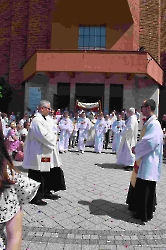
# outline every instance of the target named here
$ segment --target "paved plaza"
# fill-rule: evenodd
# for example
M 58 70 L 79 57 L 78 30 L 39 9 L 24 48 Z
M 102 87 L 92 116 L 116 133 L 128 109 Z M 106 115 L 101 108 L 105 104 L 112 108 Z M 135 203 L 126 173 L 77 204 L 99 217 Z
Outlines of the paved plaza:
M 93 148 L 86 148 L 84 155 L 79 153 L 74 149 L 66 153 L 61 155 L 65 177 L 67 189 L 66 191 L 62 191 L 55 193 L 62 197 L 56 201 L 46 200 L 49 204 L 43 207 L 30 204 L 24 206 L 23 231 L 23 235 L 22 250 L 104 250 L 108 249 L 115 250 L 127 249 L 142 250 L 159 249 L 166 250 L 166 245 L 166 163 L 163 164 L 161 179 L 157 187 L 157 209 L 152 220 L 145 224 L 138 220 L 132 219 L 131 214 L 127 209 L 125 202 L 130 180 L 131 172 L 127 172 L 115 164 L 116 156 L 112 154 L 110 149 L 104 150 L 102 154 L 97 154 L 93 153 Z M 21 167 L 19 162 L 15 162 L 19 169 L 23 171 L 27 174 Z

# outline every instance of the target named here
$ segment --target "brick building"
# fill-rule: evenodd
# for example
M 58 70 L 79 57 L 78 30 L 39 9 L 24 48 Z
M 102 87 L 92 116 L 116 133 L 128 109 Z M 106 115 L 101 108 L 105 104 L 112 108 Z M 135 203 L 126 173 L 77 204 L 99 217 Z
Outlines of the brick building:
M 0 29 L 0 77 L 4 77 L 11 85 L 14 89 L 13 97 L 12 101 L 9 105 L 9 110 L 18 111 L 22 111 L 29 106 L 33 109 L 40 98 L 49 100 L 54 108 L 63 108 L 67 107 L 71 110 L 74 110 L 76 99 L 85 102 L 95 102 L 101 99 L 103 110 L 106 112 L 115 109 L 127 108 L 133 106 L 139 109 L 143 100 L 149 98 L 154 98 L 159 106 L 160 105 L 159 114 L 162 115 L 166 102 L 166 79 L 164 75 L 166 68 L 166 0 L 119 0 L 115 1 L 105 0 L 103 6 L 99 0 L 86 0 L 82 1 L 74 0 L 2 0 L 0 3 L 0 16 L 1 20 Z M 144 47 L 145 51 L 138 51 L 140 47 Z

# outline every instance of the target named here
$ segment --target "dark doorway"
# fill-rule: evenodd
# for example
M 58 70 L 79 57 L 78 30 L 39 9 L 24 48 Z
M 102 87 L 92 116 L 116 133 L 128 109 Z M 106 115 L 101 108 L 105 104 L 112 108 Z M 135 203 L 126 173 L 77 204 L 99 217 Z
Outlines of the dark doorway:
M 123 84 L 110 84 L 110 106 L 109 108 L 110 112 L 114 110 L 115 110 L 119 112 L 122 110 L 123 106 Z
M 57 106 L 56 110 L 58 108 L 63 110 L 67 107 L 69 110 L 70 100 L 70 83 L 58 83 L 57 90 L 57 95 L 55 95 L 54 103 L 53 105 Z
M 100 99 L 103 109 L 104 91 L 104 84 L 89 84 L 79 83 L 77 84 L 76 85 L 76 89 L 75 94 L 76 92 L 76 97 L 75 99 L 81 102 L 91 103 L 98 102 Z
M 58 98 L 57 94 L 54 94 L 53 97 L 53 109 L 56 111 L 58 108 Z

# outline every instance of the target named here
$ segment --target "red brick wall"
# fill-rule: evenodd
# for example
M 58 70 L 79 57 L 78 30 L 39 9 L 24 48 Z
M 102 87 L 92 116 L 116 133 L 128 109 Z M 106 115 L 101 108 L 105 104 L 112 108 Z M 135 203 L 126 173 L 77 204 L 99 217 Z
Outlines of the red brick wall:
M 159 4 L 159 0 L 152 0 L 148 1 L 144 0 L 140 0 L 140 46 L 141 46 L 145 47 L 146 51 L 150 52 L 151 55 L 159 62 L 160 62 L 160 56 L 159 51 L 160 47 L 159 34 L 160 27 L 159 26 L 159 11 L 160 13 Z M 164 1 L 166 0 L 161 0 Z
M 139 48 L 139 35 L 140 25 L 139 21 L 140 17 L 140 0 L 128 0 L 128 2 L 132 16 L 134 22 L 133 33 L 133 50 L 138 50 Z
M 165 71 L 166 69 L 166 2 L 165 0 L 161 0 L 161 37 L 160 41 L 161 41 L 160 46 L 161 52 L 160 50 L 161 54 L 161 65 Z
M 20 68 L 22 64 L 26 59 L 26 52 L 27 40 L 28 20 L 28 11 L 29 5 L 27 0 L 13 0 L 12 13 L 11 37 L 10 48 L 10 73 L 9 80 L 10 84 L 20 86 L 19 78 L 19 74 Z
M 0 3 L 0 43 L 0 77 L 7 76 L 9 67 L 10 45 L 11 26 L 12 10 L 12 0 L 7 0 L 9 1 L 3 0 L 1 0 Z
M 161 0 L 161 29 L 160 46 L 160 56 L 161 60 L 160 62 L 162 67 L 165 71 L 164 76 L 164 84 L 166 87 L 166 2 L 165 0 Z M 160 120 L 162 117 L 162 115 L 166 113 L 166 90 L 163 88 L 160 93 Z
M 3 76 L 9 72 L 9 82 L 13 88 L 13 99 L 9 106 L 9 108 L 13 110 L 17 109 L 23 104 L 24 98 L 24 91 L 21 87 L 19 78 L 20 74 L 20 68 L 30 56 L 34 53 L 36 49 L 45 49 L 50 48 L 51 38 L 51 33 L 52 11 L 55 7 L 55 1 L 51 0 L 12 0 L 4 1 L 6 0 L 1 0 L 0 9 L 2 11 L 0 15 L 0 19 L 2 20 L 2 24 L 0 26 L 0 61 L 1 65 L 0 70 L 0 76 Z M 6 54 L 7 57 L 4 57 L 3 54 Z M 17 102 L 15 101 L 17 98 Z
M 52 33 L 52 29 L 53 15 L 56 9 L 56 1 L 57 1 L 59 0 L 54 1 L 56 0 L 50 0 L 50 2 L 48 12 L 49 13 L 48 16 L 48 22 L 47 37 L 47 48 L 51 48 L 51 43 Z
M 27 54 L 27 58 L 28 58 L 34 53 L 36 49 L 44 49 L 49 48 L 50 44 L 49 37 L 50 39 L 50 22 L 49 24 L 50 18 L 50 12 L 52 1 L 50 0 L 30 0 L 29 3 L 29 14 L 28 27 L 28 31 Z

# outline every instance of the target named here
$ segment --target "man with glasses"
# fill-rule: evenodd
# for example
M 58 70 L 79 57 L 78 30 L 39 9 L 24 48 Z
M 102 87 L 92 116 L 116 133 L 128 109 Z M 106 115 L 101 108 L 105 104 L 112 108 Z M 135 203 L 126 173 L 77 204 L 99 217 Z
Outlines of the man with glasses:
M 29 169 L 28 175 L 31 179 L 36 180 L 41 183 L 37 193 L 33 200 L 30 202 L 33 204 L 40 205 L 42 206 L 48 204 L 41 198 L 51 199 L 56 200 L 54 199 L 60 198 L 56 195 L 54 195 L 49 191 L 53 191 L 55 192 L 61 190 L 66 190 L 63 172 L 61 168 L 62 164 L 60 159 L 58 150 L 57 145 L 57 139 L 56 135 L 53 130 L 52 125 L 50 121 L 49 114 L 51 110 L 50 102 L 42 100 L 39 105 L 38 111 L 32 121 L 28 133 L 25 143 L 24 153 L 23 168 Z
M 140 141 L 132 149 L 133 154 L 135 154 L 135 161 L 134 169 L 132 174 L 130 186 L 126 202 L 129 206 L 128 209 L 136 213 L 133 217 L 142 220 L 143 222 L 147 222 L 153 218 L 153 213 L 155 210 L 155 205 L 157 205 L 156 198 L 156 183 L 160 180 L 162 162 L 163 142 L 163 135 L 162 131 L 161 126 L 155 115 L 156 104 L 154 100 L 151 99 L 144 102 L 141 108 L 141 113 L 147 118 L 143 126 L 140 137 Z

